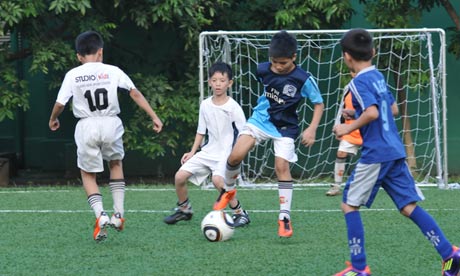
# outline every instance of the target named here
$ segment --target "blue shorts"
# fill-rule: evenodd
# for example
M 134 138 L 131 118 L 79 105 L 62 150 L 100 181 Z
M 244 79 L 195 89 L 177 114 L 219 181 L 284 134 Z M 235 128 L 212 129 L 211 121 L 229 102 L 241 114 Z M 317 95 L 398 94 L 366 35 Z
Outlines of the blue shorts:
M 404 158 L 396 160 L 380 163 L 368 164 L 358 163 L 347 182 L 344 189 L 343 198 L 343 202 L 351 206 L 357 207 L 362 206 L 370 207 L 374 200 L 380 187 L 384 189 L 393 201 L 399 210 L 409 204 L 423 200 L 423 195 L 416 185 L 407 165 Z

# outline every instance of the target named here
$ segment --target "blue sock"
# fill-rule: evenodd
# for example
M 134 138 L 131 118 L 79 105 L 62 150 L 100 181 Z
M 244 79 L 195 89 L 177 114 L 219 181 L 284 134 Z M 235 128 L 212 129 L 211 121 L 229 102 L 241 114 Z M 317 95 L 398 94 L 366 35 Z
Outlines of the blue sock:
M 441 256 L 443 260 L 447 259 L 451 255 L 452 251 L 452 245 L 446 238 L 436 222 L 424 209 L 417 205 L 410 216 L 410 219 L 417 225 L 424 235 L 432 244 Z
M 360 215 L 359 211 L 354 211 L 349 213 L 345 214 L 345 219 L 347 227 L 348 235 L 348 245 L 350 250 L 351 262 L 354 268 L 360 270 L 364 270 L 366 266 L 366 257 L 364 243 L 364 229 Z

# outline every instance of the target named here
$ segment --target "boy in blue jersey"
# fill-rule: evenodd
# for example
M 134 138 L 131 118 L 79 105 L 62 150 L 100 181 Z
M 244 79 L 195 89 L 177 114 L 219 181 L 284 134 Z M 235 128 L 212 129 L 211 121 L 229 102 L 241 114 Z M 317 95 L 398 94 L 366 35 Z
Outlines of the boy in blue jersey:
M 351 263 L 347 262 L 347 268 L 334 275 L 339 276 L 345 275 L 368 276 L 371 272 L 366 260 L 364 229 L 359 210 L 360 206 L 370 207 L 380 187 L 384 189 L 392 199 L 401 214 L 411 219 L 419 228 L 423 234 L 432 244 L 442 258 L 442 275 L 458 275 L 460 267 L 460 250 L 448 241 L 434 219 L 422 208 L 415 203 L 424 198 L 417 188 L 405 161 L 406 154 L 395 123 L 392 112 L 396 106 L 395 100 L 388 88 L 383 76 L 372 64 L 372 58 L 375 52 L 371 35 L 365 29 L 353 29 L 344 34 L 340 42 L 342 48 L 344 61 L 351 71 L 357 74 L 348 85 L 352 93 L 352 104 L 356 111 L 356 119 L 353 123 L 336 125 L 333 130 L 338 139 L 356 129 L 360 130 L 363 140 L 361 155 L 359 162 L 345 185 L 341 207 L 344 213 L 348 236 L 348 243 L 350 251 Z M 380 274 L 386 274 L 383 270 Z
M 278 233 L 279 237 L 291 237 L 293 232 L 290 215 L 293 186 L 289 163 L 297 161 L 294 142 L 300 133 L 298 117 L 296 109 L 302 98 L 308 98 L 314 105 L 313 115 L 309 127 L 302 132 L 301 143 L 306 146 L 310 146 L 314 144 L 317 129 L 324 109 L 323 100 L 316 83 L 312 76 L 295 64 L 297 47 L 297 41 L 295 37 L 285 31 L 280 31 L 273 36 L 270 43 L 269 50 L 270 62 L 265 62 L 258 65 L 257 72 L 258 80 L 264 85 L 264 94 L 259 97 L 257 106 L 253 109 L 253 113 L 240 133 L 236 143 L 227 161 L 225 177 L 225 187 L 214 205 L 215 210 L 224 209 L 236 193 L 235 182 L 240 172 L 241 163 L 249 151 L 257 144 L 268 139 L 272 139 L 274 144 L 275 160 L 275 170 L 278 180 L 280 211 L 278 221 L 279 226 Z

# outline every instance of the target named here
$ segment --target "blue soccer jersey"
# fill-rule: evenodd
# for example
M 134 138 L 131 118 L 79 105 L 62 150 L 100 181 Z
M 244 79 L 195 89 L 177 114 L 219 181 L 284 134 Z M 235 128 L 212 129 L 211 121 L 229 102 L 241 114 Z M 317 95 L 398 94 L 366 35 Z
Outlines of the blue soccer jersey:
M 271 62 L 266 62 L 258 65 L 257 73 L 257 77 L 264 87 L 264 94 L 259 97 L 257 105 L 253 110 L 253 114 L 247 121 L 256 126 L 268 134 L 275 137 L 288 137 L 296 139 L 299 134 L 299 124 L 297 112 L 298 105 L 302 98 L 307 98 L 314 104 L 321 104 L 323 100 L 315 80 L 310 75 L 298 66 L 291 72 L 285 75 L 276 74 L 270 70 Z
M 359 72 L 350 82 L 349 87 L 353 95 L 352 103 L 356 111 L 356 117 L 359 117 L 365 109 L 373 105 L 377 106 L 379 113 L 379 118 L 360 128 L 363 141 L 360 163 L 368 164 L 386 162 L 406 157 L 405 150 L 392 114 L 391 107 L 395 100 L 388 88 L 383 76 L 373 65 Z

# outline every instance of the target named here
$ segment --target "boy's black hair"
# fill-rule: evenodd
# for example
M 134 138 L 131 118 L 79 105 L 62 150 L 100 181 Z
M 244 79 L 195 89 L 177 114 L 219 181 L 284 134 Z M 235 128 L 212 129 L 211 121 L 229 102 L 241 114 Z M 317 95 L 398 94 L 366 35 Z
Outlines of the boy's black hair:
M 295 37 L 287 32 L 283 30 L 275 34 L 272 38 L 269 47 L 269 56 L 276 58 L 293 58 L 297 51 L 297 41 Z
M 342 52 L 350 54 L 353 59 L 360 61 L 368 61 L 372 59 L 374 53 L 373 41 L 372 37 L 369 32 L 364 29 L 351 29 L 350 31 L 346 32 L 340 40 L 340 44 L 342 48 Z
M 232 73 L 232 69 L 230 65 L 224 62 L 216 62 L 211 66 L 209 70 L 208 77 L 210 78 L 217 72 L 219 72 L 223 74 L 227 74 L 229 80 L 232 80 L 233 76 Z
M 77 36 L 76 40 L 75 41 L 75 46 L 77 53 L 83 56 L 95 54 L 101 47 L 102 49 L 104 44 L 102 38 L 100 34 L 94 31 L 86 31 Z

